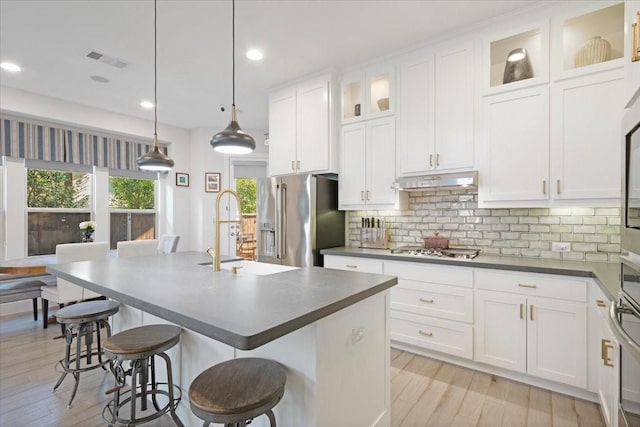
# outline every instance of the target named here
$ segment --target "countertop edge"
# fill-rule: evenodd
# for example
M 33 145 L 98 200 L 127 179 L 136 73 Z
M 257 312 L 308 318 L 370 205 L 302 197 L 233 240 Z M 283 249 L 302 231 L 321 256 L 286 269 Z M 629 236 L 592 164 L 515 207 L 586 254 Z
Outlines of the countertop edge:
M 521 265 L 526 262 L 537 263 L 545 262 L 545 259 L 501 256 L 493 256 L 483 255 L 471 260 L 429 257 L 420 257 L 397 254 L 390 254 L 388 250 L 379 250 L 342 247 L 321 249 L 321 255 L 329 255 L 371 258 L 390 261 L 409 262 L 465 267 L 527 272 L 531 273 L 552 274 L 592 278 L 610 301 L 616 300 L 619 283 L 612 283 L 612 278 L 607 276 L 604 271 L 598 273 L 599 269 L 593 267 L 602 265 L 604 269 L 610 269 L 618 265 L 614 263 L 573 261 L 568 261 L 565 266 L 547 265 Z M 548 260 L 552 262 L 563 262 L 560 260 Z M 489 258 L 492 262 L 484 261 Z M 612 293 L 612 288 L 617 290 Z M 385 253 L 375 251 L 387 251 Z M 576 265 L 583 262 L 583 265 Z

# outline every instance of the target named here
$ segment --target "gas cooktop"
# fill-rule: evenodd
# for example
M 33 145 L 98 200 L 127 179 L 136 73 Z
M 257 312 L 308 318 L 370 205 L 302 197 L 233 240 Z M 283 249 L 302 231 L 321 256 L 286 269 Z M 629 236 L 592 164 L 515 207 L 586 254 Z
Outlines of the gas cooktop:
M 462 259 L 473 259 L 478 255 L 480 251 L 479 249 L 462 248 L 436 249 L 431 249 L 418 246 L 404 246 L 389 250 L 393 254 L 402 254 L 415 256 L 436 257 L 440 257 Z

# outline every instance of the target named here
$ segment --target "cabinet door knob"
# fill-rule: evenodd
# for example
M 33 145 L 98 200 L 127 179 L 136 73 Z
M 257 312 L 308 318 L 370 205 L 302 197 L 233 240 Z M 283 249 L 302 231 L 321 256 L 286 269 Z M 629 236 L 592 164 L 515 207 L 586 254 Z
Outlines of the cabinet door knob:
M 436 156 L 436 166 L 440 166 L 439 157 L 440 159 L 440 155 L 439 152 Z
M 529 309 L 530 311 L 530 320 L 533 321 L 534 319 L 534 306 L 532 305 L 531 304 Z
M 596 305 L 599 307 L 607 307 L 607 304 L 602 300 L 596 300 Z
M 295 162 L 293 159 L 291 162 L 291 169 L 294 170 L 295 170 Z
M 301 169 L 300 168 L 300 162 L 298 159 L 296 162 L 297 170 Z
M 534 289 L 538 287 L 536 285 L 532 285 L 519 283 L 518 286 L 519 287 L 526 288 L 530 288 Z
M 432 167 L 433 167 L 433 154 L 430 154 L 429 159 L 429 166 Z
M 546 195 L 547 194 L 547 190 L 546 187 L 547 183 L 546 180 L 543 180 L 542 188 L 543 190 L 543 195 Z
M 524 304 L 521 303 L 520 306 L 520 319 L 524 319 Z
M 361 199 L 362 201 L 366 200 L 364 198 L 364 190 L 362 190 L 361 193 Z
M 557 194 L 560 194 L 561 192 L 561 188 L 560 190 L 561 186 L 559 178 L 557 181 L 557 186 L 556 191 L 557 189 Z
M 366 199 L 367 201 L 370 200 L 370 191 L 368 190 L 366 190 Z
M 433 335 L 432 332 L 422 331 L 424 330 L 420 330 L 418 331 L 420 335 L 431 337 Z
M 425 303 L 434 303 L 434 300 L 433 299 L 419 298 L 419 301 Z

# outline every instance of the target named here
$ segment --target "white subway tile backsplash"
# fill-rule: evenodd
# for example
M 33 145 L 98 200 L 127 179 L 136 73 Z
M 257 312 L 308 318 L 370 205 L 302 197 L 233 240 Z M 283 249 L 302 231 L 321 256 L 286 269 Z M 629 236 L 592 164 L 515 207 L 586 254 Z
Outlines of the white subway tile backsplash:
M 409 244 L 422 245 L 422 236 L 431 236 L 437 230 L 441 236 L 452 238 L 451 245 L 478 247 L 486 254 L 562 259 L 617 262 L 620 252 L 620 208 L 543 208 L 477 209 L 477 193 L 472 190 L 440 190 L 409 193 L 409 209 L 402 211 L 353 211 L 348 213 L 349 244 L 358 247 L 360 237 L 361 217 L 373 217 L 385 219 L 390 237 L 390 246 L 395 247 Z M 551 242 L 572 242 L 571 251 L 562 253 L 550 251 Z

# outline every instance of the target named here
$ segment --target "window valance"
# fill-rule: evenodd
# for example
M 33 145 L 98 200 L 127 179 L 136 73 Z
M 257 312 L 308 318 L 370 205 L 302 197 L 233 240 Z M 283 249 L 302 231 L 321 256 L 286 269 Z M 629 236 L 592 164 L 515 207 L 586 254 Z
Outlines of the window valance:
M 96 132 L 73 129 L 68 129 L 60 125 L 32 122 L 26 119 L 18 119 L 4 116 L 0 116 L 0 155 L 36 160 L 63 162 L 89 166 L 93 165 L 113 169 L 138 170 L 136 160 L 140 156 L 150 150 L 152 142 L 136 141 L 130 138 L 104 134 L 100 135 Z M 161 145 L 161 150 L 168 154 L 166 146 Z

